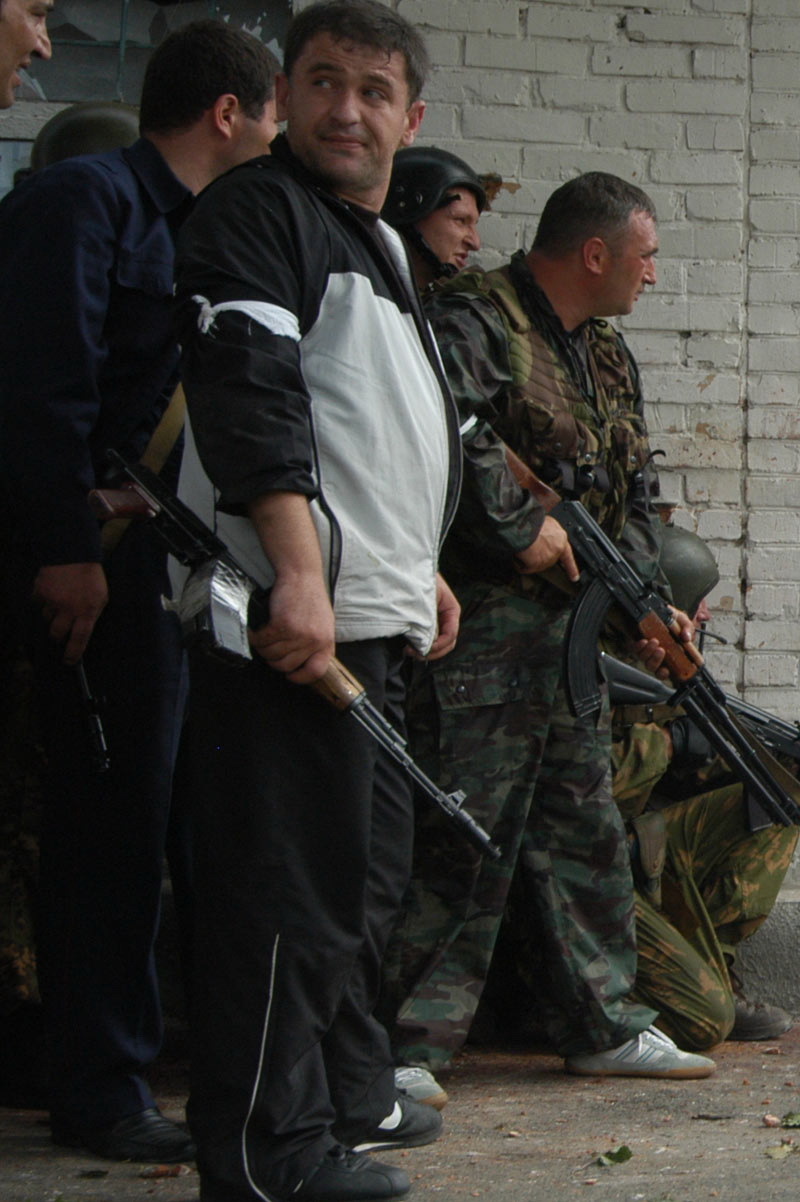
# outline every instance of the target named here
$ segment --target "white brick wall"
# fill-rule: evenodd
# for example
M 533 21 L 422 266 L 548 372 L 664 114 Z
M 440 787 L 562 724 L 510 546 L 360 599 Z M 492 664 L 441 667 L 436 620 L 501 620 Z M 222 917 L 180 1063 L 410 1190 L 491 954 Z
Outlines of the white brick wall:
M 668 452 L 662 491 L 680 506 L 679 520 L 708 539 L 718 557 L 723 580 L 713 594 L 716 626 L 734 645 L 710 650 L 710 663 L 725 683 L 789 718 L 796 718 L 800 659 L 800 73 L 800 0 L 649 0 L 646 6 L 623 0 L 388 0 L 425 30 L 435 65 L 423 138 L 462 154 L 477 170 L 499 170 L 519 191 L 503 191 L 483 224 L 483 264 L 494 267 L 519 245 L 529 245 L 543 202 L 556 185 L 580 171 L 604 168 L 645 187 L 659 207 L 661 238 L 658 286 L 623 324 L 642 368 L 654 445 Z
M 667 451 L 663 494 L 679 505 L 679 521 L 710 540 L 723 577 L 714 594 L 715 622 L 733 646 L 710 650 L 711 665 L 725 683 L 789 718 L 797 716 L 797 685 L 800 678 L 800 164 L 800 0 L 487 0 L 385 0 L 424 30 L 434 66 L 422 139 L 455 150 L 480 170 L 496 170 L 519 190 L 503 190 L 482 224 L 484 265 L 495 266 L 532 240 L 538 215 L 552 188 L 579 172 L 598 168 L 615 172 L 646 188 L 658 205 L 661 239 L 658 286 L 623 324 L 642 368 L 654 445 Z M 0 115 L 0 137 L 31 137 L 16 127 L 40 115 L 28 104 Z

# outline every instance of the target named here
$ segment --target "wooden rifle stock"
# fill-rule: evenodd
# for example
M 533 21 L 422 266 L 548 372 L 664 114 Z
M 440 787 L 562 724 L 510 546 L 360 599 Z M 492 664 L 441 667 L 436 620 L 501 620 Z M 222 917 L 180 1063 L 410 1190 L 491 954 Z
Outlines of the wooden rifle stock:
M 520 486 L 532 494 L 548 515 L 560 503 L 561 497 L 538 477 L 533 471 L 516 453 L 506 446 L 506 460 L 511 471 Z
M 151 519 L 169 551 L 181 563 L 198 573 L 209 564 L 224 566 L 240 582 L 246 582 L 247 605 L 246 622 L 254 629 L 268 621 L 268 593 L 258 587 L 237 562 L 222 541 L 145 466 L 129 464 L 112 453 L 112 462 L 128 475 L 128 483 L 121 489 L 93 490 L 89 496 L 90 507 L 97 517 L 106 522 L 122 517 Z M 418 767 L 406 748 L 406 741 L 371 702 L 363 686 L 335 656 L 324 675 L 311 686 L 327 701 L 343 713 L 350 715 L 409 775 L 421 790 L 480 852 L 494 860 L 502 859 L 502 852 L 489 835 L 463 806 L 465 794 L 459 790 L 446 794 Z M 225 656 L 242 657 L 238 639 L 235 652 L 225 644 Z M 198 634 L 197 617 L 187 624 Z M 218 654 L 224 647 L 213 634 Z

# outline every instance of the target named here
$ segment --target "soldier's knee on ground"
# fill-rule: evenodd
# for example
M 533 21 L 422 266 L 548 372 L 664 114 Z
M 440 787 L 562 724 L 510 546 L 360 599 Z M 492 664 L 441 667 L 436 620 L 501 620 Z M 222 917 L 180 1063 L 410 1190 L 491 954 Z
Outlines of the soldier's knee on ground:
M 719 989 L 705 996 L 703 1009 L 692 1014 L 684 1013 L 674 1009 L 661 1011 L 655 1025 L 672 1039 L 684 1050 L 694 1052 L 707 1052 L 726 1040 L 732 1030 L 735 1018 L 734 998 L 732 994 Z

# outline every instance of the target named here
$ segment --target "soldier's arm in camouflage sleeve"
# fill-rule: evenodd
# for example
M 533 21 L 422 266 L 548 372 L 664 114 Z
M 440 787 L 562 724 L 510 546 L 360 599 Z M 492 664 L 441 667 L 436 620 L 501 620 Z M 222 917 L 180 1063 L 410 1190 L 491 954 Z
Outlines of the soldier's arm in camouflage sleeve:
M 626 822 L 644 812 L 652 794 L 669 768 L 671 756 L 671 742 L 668 731 L 662 724 L 638 722 L 620 727 L 612 719 L 613 734 L 611 763 L 613 776 L 612 789 L 614 798 Z
M 541 506 L 518 484 L 507 464 L 504 444 L 491 427 L 506 388 L 511 384 L 506 335 L 501 321 L 491 304 L 477 297 L 452 294 L 432 297 L 425 305 L 460 415 L 464 461 L 464 480 L 457 524 L 460 537 L 466 535 L 485 552 L 501 553 L 508 561 L 535 541 L 545 516 Z

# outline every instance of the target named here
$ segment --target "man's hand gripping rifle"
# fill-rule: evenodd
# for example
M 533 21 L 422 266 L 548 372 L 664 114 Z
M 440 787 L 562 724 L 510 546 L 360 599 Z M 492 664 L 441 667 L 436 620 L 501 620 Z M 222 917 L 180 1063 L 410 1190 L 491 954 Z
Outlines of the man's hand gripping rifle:
M 565 648 L 565 674 L 570 706 L 579 718 L 598 711 L 601 701 L 597 664 L 597 640 L 609 610 L 614 605 L 643 638 L 657 640 L 665 654 L 663 663 L 673 684 L 668 704 L 681 706 L 744 786 L 749 802 L 762 808 L 771 823 L 800 826 L 800 806 L 776 777 L 783 772 L 767 752 L 752 741 L 728 709 L 726 696 L 694 649 L 674 634 L 672 613 L 666 601 L 640 578 L 585 508 L 578 500 L 565 500 L 535 475 L 513 452 L 508 452 L 509 464 L 520 484 L 534 495 L 546 511 L 565 529 L 582 571 L 582 580 L 572 612 Z
M 93 511 L 104 520 L 149 517 L 173 556 L 192 570 L 176 608 L 187 641 L 197 642 L 212 653 L 228 659 L 252 659 L 246 626 L 258 627 L 268 620 L 268 594 L 242 569 L 224 543 L 145 466 L 126 463 L 116 452 L 109 452 L 109 461 L 128 478 L 126 488 L 94 490 L 89 496 Z M 353 716 L 390 756 L 401 764 L 419 787 L 482 853 L 498 861 L 502 854 L 488 834 L 462 806 L 466 796 L 460 791 L 448 794 L 437 787 L 414 762 L 402 737 L 373 705 L 358 680 L 334 656 L 325 674 L 312 685 L 326 700 L 340 710 Z
M 665 682 L 604 652 L 599 653 L 599 665 L 601 676 L 608 682 L 611 705 L 627 706 L 652 706 L 672 703 L 674 689 Z M 725 693 L 725 701 L 728 708 L 773 755 L 784 755 L 800 766 L 800 725 L 782 719 L 744 701 L 736 696 Z

